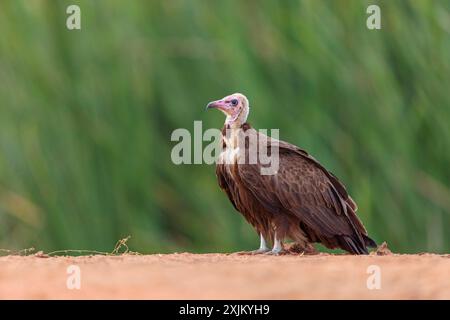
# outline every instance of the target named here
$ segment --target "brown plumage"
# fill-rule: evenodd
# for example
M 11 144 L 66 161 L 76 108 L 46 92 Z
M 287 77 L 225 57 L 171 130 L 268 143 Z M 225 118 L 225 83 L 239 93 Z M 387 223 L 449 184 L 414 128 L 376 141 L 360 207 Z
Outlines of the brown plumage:
M 282 242 L 286 237 L 294 240 L 306 250 L 311 248 L 311 243 L 319 242 L 329 248 L 340 248 L 354 254 L 368 254 L 367 246 L 376 246 L 375 242 L 369 238 L 366 230 L 356 215 L 357 206 L 347 192 L 344 186 L 336 177 L 305 151 L 289 143 L 270 138 L 252 128 L 246 121 L 249 110 L 248 99 L 239 93 L 211 103 L 207 107 L 221 109 L 227 116 L 222 136 L 222 150 L 216 168 L 216 173 L 220 187 L 224 190 L 233 205 L 257 231 L 261 237 L 261 248 L 255 252 L 267 252 L 266 239 L 275 243 L 271 253 L 279 253 L 282 249 Z M 255 152 L 259 155 L 262 149 L 254 148 L 256 143 L 267 147 L 268 153 L 278 151 L 278 169 L 275 174 L 263 175 L 260 171 L 265 166 L 259 160 L 255 163 L 249 162 L 249 153 Z

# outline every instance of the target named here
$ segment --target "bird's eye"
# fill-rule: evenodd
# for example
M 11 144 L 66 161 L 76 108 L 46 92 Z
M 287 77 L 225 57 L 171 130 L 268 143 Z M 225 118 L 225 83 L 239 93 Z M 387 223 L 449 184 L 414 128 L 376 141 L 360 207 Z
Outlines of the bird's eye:
M 232 106 L 236 106 L 238 104 L 238 100 L 236 99 L 232 99 L 231 102 Z

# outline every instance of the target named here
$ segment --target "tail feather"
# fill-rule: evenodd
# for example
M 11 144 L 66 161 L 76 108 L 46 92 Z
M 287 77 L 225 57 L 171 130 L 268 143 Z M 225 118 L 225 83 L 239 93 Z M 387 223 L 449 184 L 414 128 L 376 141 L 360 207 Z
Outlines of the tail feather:
M 377 247 L 377 243 L 372 239 L 366 235 L 363 235 L 363 238 L 365 242 L 365 245 L 368 247 L 375 248 Z
M 338 242 L 341 248 L 353 254 L 368 254 L 368 249 L 367 251 L 366 245 L 357 240 L 356 240 L 349 236 L 342 236 L 338 237 Z

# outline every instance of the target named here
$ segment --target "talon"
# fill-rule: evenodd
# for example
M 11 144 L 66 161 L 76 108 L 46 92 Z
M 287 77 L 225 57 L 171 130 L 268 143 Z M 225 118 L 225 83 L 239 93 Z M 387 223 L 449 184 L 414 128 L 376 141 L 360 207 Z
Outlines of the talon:
M 270 250 L 268 249 L 261 249 L 261 248 L 259 249 L 250 251 L 246 251 L 236 252 L 236 254 L 241 255 L 255 255 L 267 253 Z
M 270 255 L 277 255 L 275 256 L 286 254 L 286 251 L 284 250 L 273 250 L 269 251 L 263 254 Z
M 268 248 L 259 248 L 259 249 L 248 252 L 253 255 L 262 254 L 266 254 L 264 253 L 270 252 Z
M 245 252 L 241 252 L 238 254 L 248 254 L 252 255 L 263 254 L 270 250 L 271 249 L 267 248 L 266 242 L 262 234 L 260 234 L 260 245 L 259 249 L 251 251 Z

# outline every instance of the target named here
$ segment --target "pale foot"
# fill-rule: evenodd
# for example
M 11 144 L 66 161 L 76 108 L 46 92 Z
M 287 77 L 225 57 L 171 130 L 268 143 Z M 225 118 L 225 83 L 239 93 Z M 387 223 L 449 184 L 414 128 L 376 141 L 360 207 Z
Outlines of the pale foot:
M 267 253 L 267 252 L 271 250 L 267 248 L 258 248 L 260 249 L 249 251 L 245 251 L 237 252 L 237 254 L 242 255 L 255 255 Z
M 280 250 L 276 249 L 278 250 L 273 249 L 273 250 L 266 252 L 263 254 L 270 255 L 276 255 L 276 256 L 285 254 L 288 252 L 283 249 L 278 249 Z
M 264 254 L 271 251 L 269 250 L 271 249 L 265 248 L 260 248 L 256 250 L 254 250 L 249 252 L 249 254 L 256 255 L 260 254 Z

